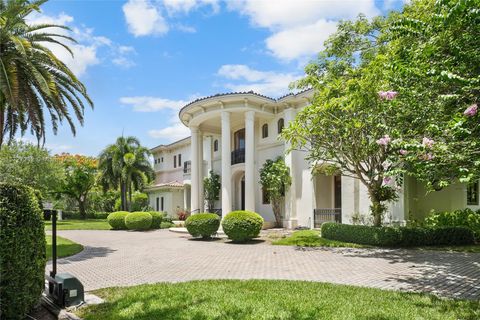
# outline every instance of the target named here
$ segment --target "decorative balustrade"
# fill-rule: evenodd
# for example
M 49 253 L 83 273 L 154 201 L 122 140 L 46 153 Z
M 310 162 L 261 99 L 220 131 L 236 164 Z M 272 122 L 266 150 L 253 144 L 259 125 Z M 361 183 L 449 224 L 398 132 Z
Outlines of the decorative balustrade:
M 314 228 L 320 228 L 323 223 L 326 222 L 334 222 L 341 223 L 341 208 L 320 208 L 318 209 L 314 209 Z

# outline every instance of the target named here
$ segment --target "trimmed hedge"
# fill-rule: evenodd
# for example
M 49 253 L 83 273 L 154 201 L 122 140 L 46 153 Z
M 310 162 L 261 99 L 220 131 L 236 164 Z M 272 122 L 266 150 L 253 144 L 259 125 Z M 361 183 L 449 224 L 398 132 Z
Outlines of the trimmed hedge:
M 235 242 L 244 242 L 252 239 L 258 237 L 259 234 L 263 225 L 264 219 L 258 214 L 254 212 L 246 211 L 233 211 L 226 215 L 222 222 L 222 226 L 223 230 L 228 237 Z
M 322 224 L 321 233 L 323 238 L 340 241 L 367 245 L 389 247 L 406 247 L 419 246 L 442 245 L 466 245 L 475 243 L 474 234 L 471 229 L 464 227 L 411 228 L 409 227 L 380 227 L 340 224 L 332 222 Z
M 164 214 L 161 212 L 153 211 L 148 212 L 151 214 L 152 218 L 151 228 L 154 229 L 159 229 L 163 220 Z
M 44 276 L 46 261 L 46 246 L 43 215 L 34 192 L 31 188 L 24 186 L 4 184 L 0 184 L 0 289 L 0 302 L 1 308 L 0 319 L 23 319 L 33 306 L 38 303 L 44 287 Z
M 217 214 L 211 213 L 201 213 L 195 214 L 190 216 L 186 219 L 185 226 L 190 234 L 194 237 L 200 236 L 205 239 L 209 238 L 217 232 L 220 225 L 220 218 Z
M 125 218 L 125 224 L 128 230 L 149 230 L 152 224 L 152 215 L 148 212 L 133 212 L 128 214 Z
M 123 211 L 119 211 L 111 213 L 107 216 L 107 220 L 111 227 L 115 230 L 123 230 L 127 229 L 125 222 L 125 219 L 129 212 Z

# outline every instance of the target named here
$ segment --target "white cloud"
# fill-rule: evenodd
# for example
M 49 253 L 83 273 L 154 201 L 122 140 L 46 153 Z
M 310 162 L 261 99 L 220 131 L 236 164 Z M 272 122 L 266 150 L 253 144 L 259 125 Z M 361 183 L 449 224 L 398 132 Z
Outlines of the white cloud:
M 289 61 L 291 60 L 314 55 L 324 49 L 324 43 L 332 33 L 336 32 L 337 26 L 337 22 L 333 21 L 327 21 L 322 19 L 312 24 L 289 28 L 274 34 L 266 39 L 266 46 L 272 53 L 276 57 L 280 59 Z
M 235 80 L 232 82 L 227 82 L 223 84 L 224 87 L 233 91 L 252 91 L 269 96 L 277 97 L 288 93 L 288 87 L 291 82 L 298 80 L 301 76 L 300 74 L 288 73 L 280 73 L 268 71 L 261 71 L 253 69 L 245 65 L 222 65 L 216 75 L 228 80 Z
M 177 122 L 171 123 L 171 125 L 167 127 L 161 129 L 157 129 L 149 130 L 148 133 L 151 137 L 159 139 L 165 139 L 169 141 L 173 141 L 181 139 L 190 136 L 190 130 L 183 124 L 179 121 Z
M 219 2 L 218 0 L 164 0 L 163 3 L 168 13 L 171 15 L 178 13 L 183 13 L 187 14 L 193 9 L 195 9 L 201 6 L 210 6 L 213 12 L 217 14 L 220 9 Z
M 144 112 L 153 112 L 168 109 L 174 110 L 178 110 L 189 102 L 181 100 L 172 100 L 163 98 L 147 96 L 134 96 L 132 97 L 120 97 L 120 103 L 127 105 L 133 106 L 133 111 Z
M 176 24 L 175 27 L 178 30 L 187 33 L 195 33 L 198 31 L 194 27 L 182 24 Z
M 160 35 L 167 33 L 169 29 L 169 27 L 158 8 L 153 5 L 150 1 L 144 0 L 130 0 L 123 6 L 123 10 L 129 31 L 138 38 L 138 36 L 155 35 L 155 34 Z
M 323 49 L 323 43 L 336 29 L 336 23 L 341 19 L 351 19 L 362 13 L 369 17 L 380 14 L 380 10 L 376 7 L 374 0 L 324 0 L 320 1 L 304 0 L 278 0 L 274 1 L 264 0 L 242 0 L 227 3 L 229 9 L 238 11 L 249 18 L 251 25 L 269 29 L 273 34 L 266 39 L 266 46 L 277 59 L 289 61 L 296 59 L 302 59 L 318 52 Z
M 89 67 L 99 64 L 101 61 L 99 49 L 108 49 L 104 54 L 108 55 L 111 61 L 115 64 L 119 64 L 129 67 L 133 66 L 134 62 L 130 60 L 130 55 L 135 53 L 134 47 L 123 46 L 113 42 L 107 37 L 95 35 L 93 29 L 82 26 L 75 26 L 73 17 L 63 13 L 56 15 L 48 15 L 35 12 L 27 17 L 28 23 L 33 25 L 40 24 L 56 24 L 69 26 L 71 31 L 58 28 L 47 30 L 58 34 L 72 36 L 78 43 L 67 42 L 61 39 L 73 52 L 73 56 L 61 46 L 50 43 L 43 43 L 49 49 L 62 61 L 69 67 L 76 76 L 81 76 L 85 74 Z

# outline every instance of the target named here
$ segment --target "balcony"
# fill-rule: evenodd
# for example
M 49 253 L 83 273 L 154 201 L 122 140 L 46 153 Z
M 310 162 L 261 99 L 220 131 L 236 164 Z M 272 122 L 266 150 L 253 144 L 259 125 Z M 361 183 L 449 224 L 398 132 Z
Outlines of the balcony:
M 232 151 L 231 154 L 231 165 L 237 164 L 240 163 L 245 163 L 245 149 L 243 148 L 239 149 L 237 149 Z

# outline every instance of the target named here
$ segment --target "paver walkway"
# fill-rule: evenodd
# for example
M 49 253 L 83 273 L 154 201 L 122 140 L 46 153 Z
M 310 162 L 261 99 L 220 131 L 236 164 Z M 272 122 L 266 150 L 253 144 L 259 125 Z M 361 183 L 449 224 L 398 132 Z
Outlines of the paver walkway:
M 57 232 L 62 236 L 85 245 L 85 250 L 77 255 L 59 260 L 58 268 L 60 272 L 70 272 L 81 280 L 87 291 L 105 287 L 122 286 L 168 281 L 173 282 L 206 279 L 278 279 L 318 281 L 380 288 L 430 292 L 443 296 L 476 299 L 480 298 L 480 253 L 452 253 L 429 251 L 376 249 L 320 248 L 299 248 L 283 246 L 273 246 L 262 242 L 240 245 L 222 241 L 206 241 L 190 240 L 187 235 L 177 234 L 164 230 L 144 232 L 79 230 Z M 46 268 L 50 270 L 50 262 Z

